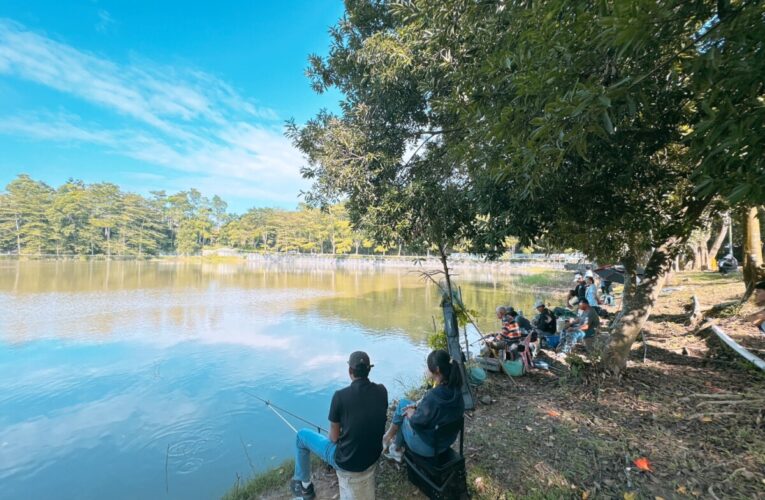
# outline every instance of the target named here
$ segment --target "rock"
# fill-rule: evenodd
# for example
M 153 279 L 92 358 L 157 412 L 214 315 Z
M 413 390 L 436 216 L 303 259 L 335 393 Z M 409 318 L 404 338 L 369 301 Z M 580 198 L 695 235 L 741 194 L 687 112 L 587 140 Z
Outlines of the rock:
M 483 395 L 480 400 L 482 404 L 487 405 L 493 404 L 492 403 L 492 398 L 488 395 Z

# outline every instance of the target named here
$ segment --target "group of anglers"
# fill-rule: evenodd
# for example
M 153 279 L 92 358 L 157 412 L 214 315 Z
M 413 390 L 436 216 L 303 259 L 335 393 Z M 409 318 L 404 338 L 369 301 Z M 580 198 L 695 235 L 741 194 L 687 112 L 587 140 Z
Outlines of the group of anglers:
M 566 354 L 576 345 L 583 342 L 589 352 L 600 327 L 602 315 L 607 317 L 608 312 L 600 306 L 608 302 L 600 298 L 592 271 L 588 271 L 586 275 L 576 274 L 574 289 L 570 290 L 567 301 L 569 308 L 557 307 L 553 310 L 549 309 L 543 301 L 537 301 L 534 306 L 537 312 L 531 322 L 512 307 L 500 306 L 496 309 L 497 318 L 502 324 L 500 331 L 484 338 L 485 346 L 482 353 L 483 357 L 498 357 L 502 360 L 520 358 L 527 369 L 531 367 L 533 358 L 539 350 L 540 344 L 545 345 L 547 340 L 556 337 L 556 351 Z M 600 288 L 607 298 L 610 294 L 610 283 L 606 283 Z M 558 317 L 567 319 L 562 323 L 558 323 Z M 577 309 L 574 313 L 570 308 Z
M 294 497 L 308 500 L 317 497 L 311 479 L 310 453 L 313 453 L 336 470 L 339 478 L 344 475 L 372 478 L 363 485 L 350 492 L 344 492 L 341 485 L 341 497 L 361 500 L 374 499 L 374 468 L 384 449 L 386 458 L 401 462 L 405 449 L 424 457 L 437 456 L 452 445 L 458 436 L 458 431 L 450 436 L 440 435 L 436 443 L 436 429 L 462 419 L 464 412 L 464 402 L 461 391 L 462 376 L 458 365 L 445 350 L 434 350 L 427 356 L 427 367 L 432 386 L 419 401 L 400 400 L 393 415 L 390 427 L 386 431 L 388 396 L 385 386 L 370 381 L 369 376 L 372 366 L 368 355 L 361 351 L 353 352 L 348 359 L 348 373 L 351 381 L 350 385 L 335 392 L 331 401 L 329 415 L 330 428 L 327 436 L 310 429 L 302 429 L 297 432 L 295 470 L 290 486 Z

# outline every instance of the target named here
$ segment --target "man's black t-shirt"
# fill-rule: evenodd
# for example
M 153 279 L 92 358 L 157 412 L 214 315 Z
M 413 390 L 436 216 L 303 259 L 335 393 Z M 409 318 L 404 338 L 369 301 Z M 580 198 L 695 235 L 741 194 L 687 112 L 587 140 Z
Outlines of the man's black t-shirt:
M 366 470 L 377 461 L 382 451 L 382 440 L 385 430 L 387 408 L 388 402 L 386 389 L 383 385 L 370 382 L 367 378 L 353 380 L 351 385 L 343 389 L 336 391 L 332 399 L 329 414 L 329 421 L 340 424 L 340 433 L 335 454 L 335 461 L 341 469 L 351 472 L 360 472 Z

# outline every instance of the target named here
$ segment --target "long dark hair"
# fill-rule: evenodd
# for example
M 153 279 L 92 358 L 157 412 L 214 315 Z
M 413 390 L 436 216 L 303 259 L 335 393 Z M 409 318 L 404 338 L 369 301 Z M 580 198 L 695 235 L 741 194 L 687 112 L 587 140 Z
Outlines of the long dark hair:
M 442 376 L 442 383 L 453 389 L 459 389 L 462 385 L 462 377 L 457 362 L 451 359 L 449 353 L 444 350 L 439 349 L 431 352 L 427 358 L 427 365 L 430 372 L 435 373 L 437 369 Z

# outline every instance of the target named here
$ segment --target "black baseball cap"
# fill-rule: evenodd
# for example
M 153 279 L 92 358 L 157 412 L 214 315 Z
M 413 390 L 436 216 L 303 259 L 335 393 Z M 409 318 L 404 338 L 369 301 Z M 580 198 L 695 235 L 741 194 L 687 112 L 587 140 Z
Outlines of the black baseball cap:
M 365 352 L 361 351 L 354 351 L 350 356 L 348 362 L 349 366 L 353 368 L 362 365 L 370 368 L 374 366 L 370 362 L 369 356 Z

